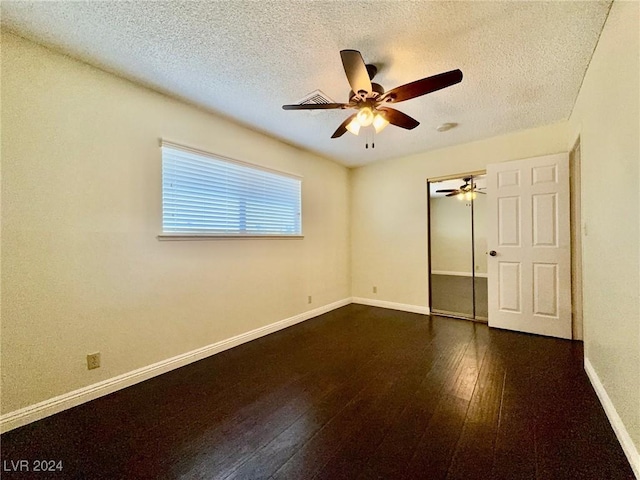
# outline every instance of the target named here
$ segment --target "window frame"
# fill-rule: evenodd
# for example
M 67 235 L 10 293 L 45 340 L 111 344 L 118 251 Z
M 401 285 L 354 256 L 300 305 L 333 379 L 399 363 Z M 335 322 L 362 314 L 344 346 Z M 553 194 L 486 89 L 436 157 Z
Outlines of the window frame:
M 275 169 L 209 152 L 199 149 L 160 139 L 159 144 L 160 148 L 161 188 L 160 202 L 161 208 L 160 214 L 161 232 L 156 236 L 160 240 L 194 240 L 237 239 L 304 239 L 303 231 L 302 210 L 302 199 L 303 177 L 300 175 Z M 164 231 L 164 189 L 163 185 L 164 179 L 164 160 L 163 151 L 165 147 L 210 159 L 214 161 L 233 164 L 253 170 L 257 170 L 283 177 L 291 178 L 299 181 L 299 219 L 300 231 L 295 233 L 258 233 L 226 232 L 222 233 L 204 232 L 176 232 Z

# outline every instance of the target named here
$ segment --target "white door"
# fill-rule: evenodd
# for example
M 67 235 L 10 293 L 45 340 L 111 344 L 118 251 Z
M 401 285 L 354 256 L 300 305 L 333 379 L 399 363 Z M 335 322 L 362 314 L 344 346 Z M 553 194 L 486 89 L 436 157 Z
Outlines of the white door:
M 568 153 L 552 155 L 489 165 L 487 169 L 488 223 L 488 294 L 489 326 L 506 329 L 564 338 L 572 338 L 571 314 L 571 282 L 569 206 L 569 166 Z

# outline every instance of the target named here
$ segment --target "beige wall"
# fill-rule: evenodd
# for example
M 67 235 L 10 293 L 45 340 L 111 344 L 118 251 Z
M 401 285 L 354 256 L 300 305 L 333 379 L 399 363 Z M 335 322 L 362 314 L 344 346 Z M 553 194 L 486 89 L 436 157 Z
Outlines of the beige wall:
M 482 170 L 491 163 L 567 151 L 567 123 L 561 123 L 420 154 L 377 163 L 352 170 L 351 209 L 352 293 L 354 297 L 359 297 L 424 307 L 428 305 L 427 233 L 426 205 L 428 198 L 426 184 L 427 179 Z M 378 287 L 376 295 L 371 292 L 374 285 Z
M 585 77 L 570 120 L 571 132 L 566 144 L 571 147 L 579 134 L 581 142 L 582 219 L 584 324 L 585 353 L 602 382 L 636 447 L 640 451 L 640 227 L 640 170 L 640 55 L 639 40 L 640 4 L 636 2 L 621 2 L 615 1 Z
M 2 34 L 2 226 L 2 412 L 8 412 L 292 316 L 349 297 L 349 172 L 345 167 L 294 148 L 193 107 L 148 90 L 8 34 Z M 303 175 L 303 240 L 272 240 L 157 241 L 161 226 L 161 171 L 159 137 L 235 158 Z M 102 367 L 88 372 L 84 356 L 99 350 L 102 354 Z M 313 304 L 307 305 L 307 295 L 313 295 Z

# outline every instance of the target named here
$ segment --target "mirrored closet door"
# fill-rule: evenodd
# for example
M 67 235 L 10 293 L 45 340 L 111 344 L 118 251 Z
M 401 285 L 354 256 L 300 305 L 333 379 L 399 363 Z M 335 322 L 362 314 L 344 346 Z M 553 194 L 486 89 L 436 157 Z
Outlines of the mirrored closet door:
M 487 307 L 487 252 L 486 229 L 486 182 L 484 174 L 463 175 L 458 178 L 437 179 L 428 181 L 429 193 L 429 223 L 430 307 L 433 314 L 471 319 L 486 322 L 488 314 Z

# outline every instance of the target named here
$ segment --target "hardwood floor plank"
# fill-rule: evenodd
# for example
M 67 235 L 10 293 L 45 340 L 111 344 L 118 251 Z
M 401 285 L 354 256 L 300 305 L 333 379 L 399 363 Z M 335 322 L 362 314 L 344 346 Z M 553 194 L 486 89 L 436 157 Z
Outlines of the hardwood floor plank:
M 260 479 L 269 478 L 301 448 L 327 423 L 357 396 L 364 387 L 359 384 L 348 383 L 333 391 L 326 397 L 321 399 L 309 410 L 269 442 L 258 449 L 224 478 L 232 479 Z
M 376 359 L 379 353 L 355 363 L 356 367 L 352 370 L 344 370 L 343 359 L 339 357 L 339 363 L 332 367 L 326 363 L 320 365 L 322 370 L 331 372 L 328 378 L 313 379 L 314 382 L 321 381 L 329 381 L 333 388 L 318 395 L 308 395 L 298 414 L 286 427 L 279 432 L 271 431 L 273 440 L 267 438 L 258 448 L 254 448 L 245 458 L 228 467 L 228 478 L 265 478 L 272 474 L 293 455 L 295 446 L 299 447 L 330 419 L 341 407 L 347 404 L 364 388 L 361 381 L 353 381 L 354 376 L 362 380 L 378 374 Z M 349 348 L 344 345 L 340 348 Z
M 532 390 L 535 394 L 536 404 L 536 441 L 537 468 L 538 478 L 624 478 L 633 479 L 633 473 L 628 471 L 623 475 L 624 467 L 627 463 L 620 449 L 615 449 L 615 454 L 603 454 L 602 449 L 608 451 L 611 446 L 618 443 L 582 367 L 582 346 L 565 340 L 545 339 L 550 341 L 543 342 L 538 338 L 532 338 Z
M 267 436 L 271 438 L 287 428 L 297 417 L 304 414 L 307 402 L 294 402 L 289 410 L 274 413 L 281 419 L 277 422 L 269 418 L 269 412 L 287 402 L 288 394 L 269 402 L 270 407 L 263 402 L 254 405 L 253 411 L 239 418 L 227 418 L 215 432 L 200 439 L 187 451 L 182 451 L 173 471 L 183 476 L 186 471 L 192 475 L 205 474 L 210 471 L 231 471 L 240 464 L 258 448 L 269 442 Z M 349 349 L 348 336 L 328 347 L 324 346 L 316 352 L 324 358 L 311 362 L 306 368 L 314 374 L 307 378 L 306 389 L 317 389 L 318 383 L 326 384 L 326 388 L 333 388 L 334 383 L 346 381 L 344 374 L 345 349 L 351 353 L 345 353 L 357 366 L 370 355 L 371 346 L 376 346 L 382 338 L 370 338 L 368 343 L 361 345 L 367 348 Z M 217 445 L 216 452 L 202 455 L 199 459 L 194 453 L 202 449 L 201 443 Z M 309 402 L 313 402 L 321 393 L 305 395 Z M 261 421 L 254 425 L 256 416 Z M 310 351 L 305 348 L 307 356 Z M 323 372 L 326 378 L 322 378 Z M 244 422 L 239 419 L 244 418 Z
M 494 451 L 503 397 L 503 391 L 505 379 L 505 369 L 497 352 L 490 348 L 482 361 L 482 365 L 460 437 L 446 479 L 473 479 L 484 480 L 487 476 L 487 472 L 491 472 L 494 458 Z
M 457 368 L 446 381 L 444 389 L 435 412 L 421 438 L 407 469 L 407 474 L 402 478 L 418 478 L 428 472 L 429 478 L 436 479 L 445 479 L 458 441 L 460 436 L 482 364 L 487 348 L 487 332 L 483 326 L 471 324 L 475 332 L 461 361 Z
M 433 368 L 428 372 L 412 399 L 398 416 L 372 455 L 371 459 L 359 474 L 358 479 L 389 478 L 402 478 L 415 451 L 421 438 L 436 410 L 446 383 L 450 376 L 450 372 L 455 372 L 464 355 L 472 334 L 467 330 L 466 335 L 453 335 L 438 342 L 438 349 L 440 354 L 434 362 Z M 468 326 L 461 323 L 459 326 Z
M 433 358 L 437 351 L 431 342 L 418 341 L 399 351 L 398 357 L 394 359 L 394 366 L 390 371 L 390 375 L 396 378 L 393 388 L 357 426 L 344 444 L 313 478 L 322 479 L 353 479 L 369 465 L 375 461 L 374 452 L 407 404 L 413 401 L 418 390 L 425 379 L 437 364 L 439 357 Z
M 531 385 L 531 364 L 528 352 L 528 336 L 509 332 L 498 332 L 492 336 L 492 344 L 500 354 L 505 371 L 503 394 L 495 446 L 491 478 L 507 480 L 514 478 L 525 480 L 532 480 L 536 478 L 536 456 L 534 430 L 535 426 L 535 406 L 533 402 L 533 393 Z
M 304 418 L 303 425 L 293 425 L 291 429 L 275 439 L 263 449 L 259 451 L 236 472 L 229 478 L 267 478 L 273 472 L 312 436 L 322 426 L 322 422 L 328 422 L 332 417 L 334 413 L 340 411 L 339 407 L 348 404 L 344 400 L 329 398 L 325 404 L 321 404 L 314 410 L 312 419 Z M 442 342 L 439 338 L 437 343 L 431 342 L 433 354 L 437 355 L 440 350 L 445 350 L 451 344 L 466 343 L 466 337 L 462 338 L 458 332 L 454 335 L 448 335 L 454 331 L 447 331 L 447 342 Z M 434 336 L 431 320 L 426 322 L 420 322 L 426 329 L 424 341 Z M 357 394 L 355 386 L 362 390 L 363 386 L 350 381 L 342 387 Z M 376 373 L 379 369 L 374 365 Z M 440 372 L 437 367 L 434 372 Z M 405 358 L 407 353 L 403 350 Z M 445 356 L 442 352 L 439 356 Z M 296 437 L 293 432 L 298 433 Z M 312 428 L 308 428 L 311 423 Z
M 348 439 L 351 434 L 358 428 L 361 421 L 371 416 L 377 406 L 392 394 L 394 386 L 398 383 L 404 372 L 409 367 L 405 365 L 399 366 L 394 360 L 397 354 L 398 348 L 389 342 L 379 354 L 376 364 L 376 375 L 372 378 L 355 379 L 355 381 L 365 382 L 366 388 L 360 393 L 343 409 L 325 425 L 272 476 L 277 479 L 292 478 L 310 478 L 319 473 L 325 464 L 331 459 L 334 454 Z M 408 342 L 415 341 L 415 329 L 405 331 L 400 349 L 407 348 Z

